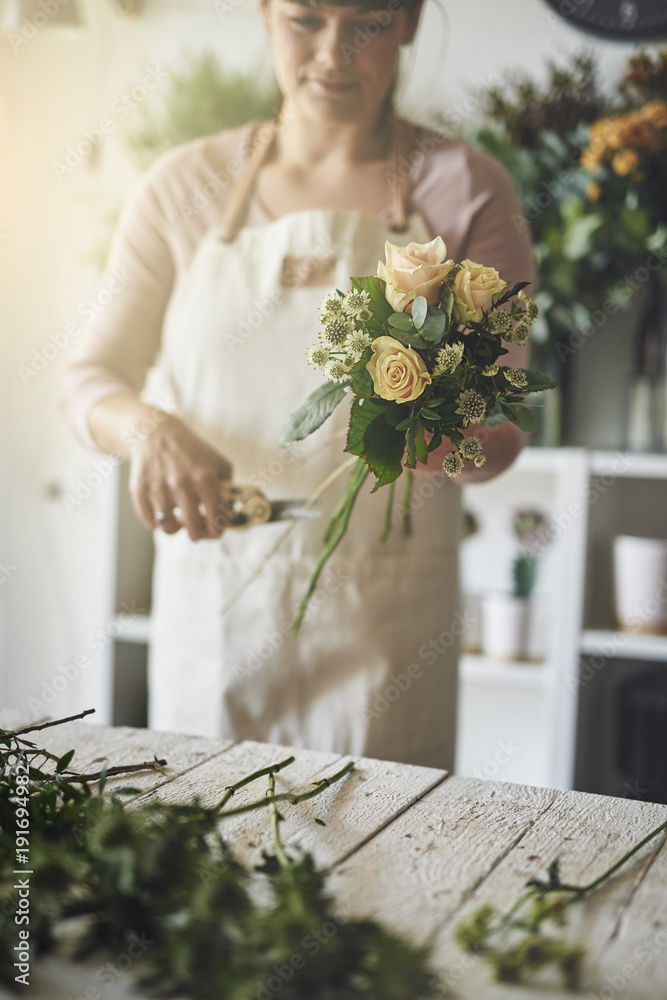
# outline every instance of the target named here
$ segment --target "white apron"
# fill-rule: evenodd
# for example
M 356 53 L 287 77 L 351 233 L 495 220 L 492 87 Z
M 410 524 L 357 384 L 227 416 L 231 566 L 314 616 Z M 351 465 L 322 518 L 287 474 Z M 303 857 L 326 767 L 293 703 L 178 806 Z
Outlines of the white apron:
M 149 658 L 149 724 L 151 728 L 274 743 L 439 767 L 453 767 L 458 643 L 461 627 L 456 598 L 459 491 L 442 473 L 415 473 L 411 538 L 404 537 L 399 517 L 405 477 L 396 484 L 394 528 L 387 542 L 380 543 L 388 488 L 371 495 L 372 475 L 361 489 L 346 536 L 325 569 L 298 636 L 288 636 L 289 626 L 320 552 L 322 533 L 348 473 L 324 495 L 321 520 L 299 523 L 287 541 L 233 608 L 222 617 L 220 608 L 286 529 L 284 523 L 225 532 L 221 539 L 192 542 L 183 529 L 171 537 L 157 530 L 153 594 L 153 629 Z M 354 211 L 307 210 L 291 213 L 265 224 L 244 227 L 229 241 L 223 229 L 208 230 L 174 293 L 165 319 L 162 350 L 153 385 L 169 393 L 177 414 L 232 462 L 236 483 L 255 483 L 272 499 L 304 498 L 343 461 L 349 402 L 345 401 L 313 436 L 283 451 L 276 444 L 286 419 L 323 380 L 306 364 L 306 349 L 317 340 L 318 309 L 327 287 L 282 287 L 284 259 L 336 256 L 334 287 L 347 291 L 351 275 L 375 274 L 386 238 L 403 243 L 432 239 L 421 216 L 411 215 L 399 237 L 385 219 Z

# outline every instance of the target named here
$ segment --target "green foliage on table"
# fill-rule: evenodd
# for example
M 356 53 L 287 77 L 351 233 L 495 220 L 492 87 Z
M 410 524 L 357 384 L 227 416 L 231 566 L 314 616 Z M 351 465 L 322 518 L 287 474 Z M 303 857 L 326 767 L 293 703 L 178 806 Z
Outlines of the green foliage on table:
M 483 903 L 458 923 L 455 932 L 456 940 L 464 950 L 483 959 L 490 965 L 497 981 L 508 983 L 526 983 L 538 976 L 544 986 L 549 972 L 556 974 L 565 989 L 574 991 L 580 987 L 585 951 L 580 943 L 568 939 L 560 933 L 566 926 L 571 906 L 588 898 L 642 848 L 656 837 L 667 832 L 666 821 L 645 836 L 604 872 L 586 885 L 577 886 L 562 882 L 560 874 L 560 859 L 556 858 L 549 866 L 547 880 L 531 879 L 526 883 L 526 891 L 506 913 L 502 914 L 488 903 Z
M 161 110 L 155 111 L 155 100 L 138 108 L 138 122 L 127 135 L 127 146 L 136 163 L 143 168 L 174 147 L 204 136 L 241 126 L 250 121 L 269 119 L 277 104 L 279 93 L 275 86 L 268 87 L 261 84 L 256 73 L 248 74 L 223 69 L 218 57 L 212 52 L 206 52 L 190 57 L 182 70 L 171 70 L 164 91 Z
M 352 763 L 298 795 L 275 792 L 275 773 L 293 762 L 293 757 L 259 770 L 230 786 L 216 806 L 206 808 L 197 800 L 187 805 L 170 805 L 155 798 L 123 805 L 120 794 L 137 791 L 123 788 L 103 797 L 105 772 L 98 773 L 98 790 L 70 768 L 72 751 L 58 760 L 20 736 L 0 730 L 0 899 L 3 914 L 13 914 L 19 902 L 13 890 L 17 879 L 16 796 L 28 799 L 30 908 L 29 939 L 31 959 L 51 952 L 64 932 L 75 957 L 134 955 L 129 973 L 140 988 L 154 996 L 186 995 L 194 1000 L 252 1000 L 280 978 L 282 1000 L 403 1000 L 408 996 L 434 998 L 440 994 L 428 964 L 428 950 L 406 943 L 374 921 L 342 917 L 326 890 L 326 877 L 308 854 L 288 857 L 279 838 L 280 806 L 313 797 L 354 768 Z M 271 809 L 275 849 L 256 873 L 243 867 L 219 832 L 221 820 L 259 807 Z M 0 987 L 21 990 L 15 979 L 17 929 L 0 937 Z M 265 775 L 269 778 L 269 795 L 232 809 L 228 804 L 235 791 Z M 269 902 L 257 903 L 256 881 L 263 880 L 269 891 Z M 16 764 L 29 767 L 29 784 L 17 785 Z M 44 767 L 49 758 L 56 770 Z

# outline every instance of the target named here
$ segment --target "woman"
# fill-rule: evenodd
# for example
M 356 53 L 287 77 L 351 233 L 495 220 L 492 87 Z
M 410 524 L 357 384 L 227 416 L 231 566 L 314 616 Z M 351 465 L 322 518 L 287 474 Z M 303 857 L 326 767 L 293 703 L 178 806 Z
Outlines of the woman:
M 458 637 L 465 626 L 456 604 L 458 486 L 426 470 L 417 473 L 411 539 L 396 528 L 384 546 L 378 540 L 384 515 L 383 496 L 361 495 L 346 536 L 331 564 L 297 638 L 286 633 L 319 552 L 322 524 L 302 523 L 232 610 L 221 617 L 221 606 L 269 550 L 283 526 L 266 524 L 243 532 L 227 529 L 220 498 L 222 481 L 254 482 L 273 498 L 304 497 L 344 459 L 345 406 L 301 447 L 280 452 L 276 441 L 288 415 L 321 380 L 305 364 L 305 352 L 317 333 L 317 308 L 327 288 L 348 288 L 350 275 L 374 274 L 386 239 L 402 245 L 443 236 L 454 259 L 471 258 L 514 280 L 532 279 L 531 248 L 511 219 L 521 215 L 511 182 L 499 166 L 481 153 L 394 120 L 391 105 L 398 53 L 415 35 L 422 0 L 390 1 L 387 7 L 258 0 L 263 23 L 272 38 L 283 107 L 275 122 L 216 135 L 175 150 L 152 167 L 124 216 L 108 264 L 132 277 L 90 332 L 70 370 L 67 401 L 71 422 L 90 445 L 131 460 L 131 494 L 139 518 L 156 532 L 153 633 L 149 664 L 149 726 L 273 742 L 451 768 L 454 752 Z M 509 465 L 524 442 L 515 427 L 507 425 L 486 433 L 487 466 L 466 478 L 487 478 Z M 151 403 L 140 397 L 147 371 L 156 361 Z M 340 493 L 339 481 L 322 501 L 325 519 Z M 141 423 L 157 412 L 154 429 L 142 434 Z M 514 347 L 510 363 L 521 364 L 520 350 Z

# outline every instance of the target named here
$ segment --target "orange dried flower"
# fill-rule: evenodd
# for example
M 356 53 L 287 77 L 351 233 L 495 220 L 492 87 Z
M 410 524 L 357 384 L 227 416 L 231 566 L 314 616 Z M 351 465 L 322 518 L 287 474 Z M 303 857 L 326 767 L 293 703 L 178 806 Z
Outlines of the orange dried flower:
M 619 176 L 626 176 L 636 170 L 639 163 L 639 157 L 635 150 L 629 149 L 625 149 L 614 154 L 612 161 L 612 166 L 615 173 Z

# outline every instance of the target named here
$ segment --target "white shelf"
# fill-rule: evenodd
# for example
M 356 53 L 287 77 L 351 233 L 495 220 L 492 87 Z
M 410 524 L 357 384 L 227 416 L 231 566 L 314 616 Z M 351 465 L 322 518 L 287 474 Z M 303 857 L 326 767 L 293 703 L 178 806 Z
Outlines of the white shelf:
M 131 617 L 124 616 L 115 619 L 115 624 L 118 626 L 119 630 L 115 637 L 117 641 L 122 641 L 143 644 L 148 644 L 150 637 L 150 630 L 151 620 L 149 615 L 134 615 Z
M 585 630 L 582 634 L 581 649 L 583 653 L 590 655 L 597 655 L 609 658 L 634 659 L 653 661 L 667 661 L 667 636 L 645 634 L 607 630 Z
M 523 685 L 531 687 L 541 687 L 547 685 L 551 679 L 551 673 L 550 664 L 546 661 L 540 663 L 517 661 L 503 661 L 490 658 L 480 654 L 465 654 L 460 658 L 459 673 L 461 679 L 466 682 L 476 682 L 516 685 Z
M 667 479 L 667 455 L 629 452 L 621 452 L 595 451 L 590 454 L 590 464 L 591 474 L 595 476 L 609 475 L 622 478 L 653 479 Z

